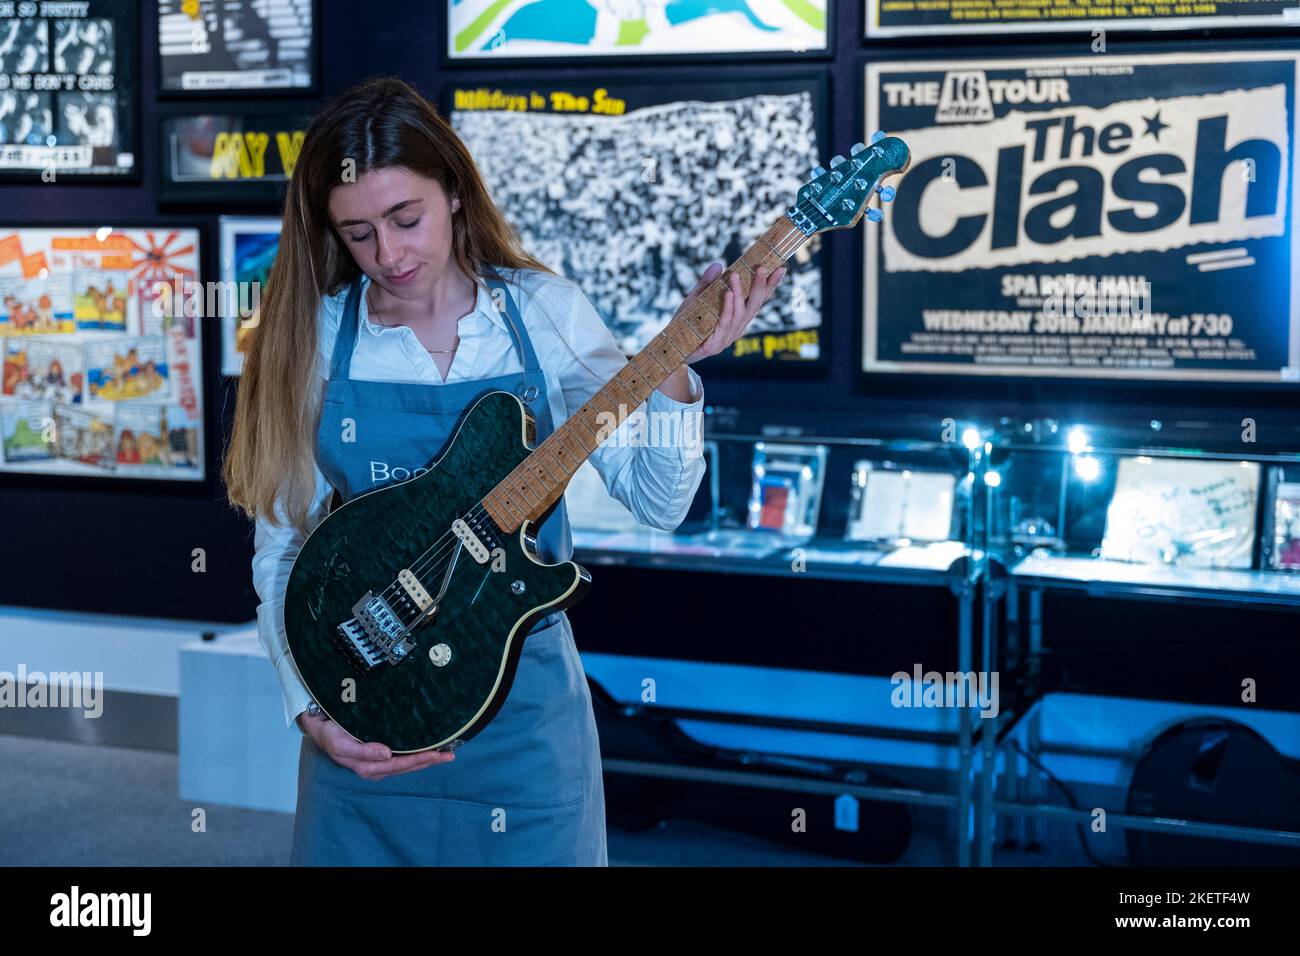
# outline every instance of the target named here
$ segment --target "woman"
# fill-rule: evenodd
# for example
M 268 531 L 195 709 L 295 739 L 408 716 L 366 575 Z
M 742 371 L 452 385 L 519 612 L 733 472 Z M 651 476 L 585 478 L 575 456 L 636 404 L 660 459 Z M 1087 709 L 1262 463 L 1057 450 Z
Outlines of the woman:
M 343 500 L 413 474 L 442 450 L 468 407 L 490 388 L 513 391 L 530 405 L 539 443 L 627 362 L 582 291 L 522 251 L 455 132 L 412 87 L 394 78 L 375 78 L 340 96 L 311 122 L 287 194 L 280 244 L 245 363 L 224 476 L 231 502 L 256 520 L 254 582 L 259 595 L 259 635 L 282 681 L 287 721 L 303 731 L 293 861 L 297 864 L 606 865 L 604 799 L 594 714 L 567 614 L 543 619 L 526 638 L 510 694 L 492 722 L 455 754 L 434 751 L 394 754 L 382 742 L 360 743 L 318 711 L 287 652 L 282 605 L 289 572 L 307 534 L 325 516 L 331 491 Z M 682 520 L 705 470 L 699 442 L 660 447 L 606 441 L 590 458 L 609 490 L 644 523 L 670 530 Z M 738 337 L 784 273 L 756 276 L 748 296 L 734 279 L 718 327 L 687 361 L 719 353 Z M 683 365 L 645 403 L 651 413 L 699 414 L 704 399 L 699 376 Z M 547 561 L 566 560 L 573 551 L 562 501 L 538 531 L 539 548 Z M 704 275 L 697 292 L 721 272 L 717 262 Z

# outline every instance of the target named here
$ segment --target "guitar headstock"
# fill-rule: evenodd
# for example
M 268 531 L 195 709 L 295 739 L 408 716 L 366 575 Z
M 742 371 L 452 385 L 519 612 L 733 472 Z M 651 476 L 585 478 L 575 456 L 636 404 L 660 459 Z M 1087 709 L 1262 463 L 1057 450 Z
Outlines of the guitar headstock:
M 787 210 L 787 216 L 808 236 L 827 231 L 855 226 L 865 212 L 869 221 L 878 222 L 883 218 L 881 211 L 868 205 L 873 194 L 879 193 L 882 202 L 892 201 L 895 193 L 894 187 L 880 185 L 883 179 L 905 171 L 910 162 L 910 150 L 902 140 L 877 131 L 871 138 L 871 145 L 857 143 L 852 147 L 849 158 L 836 155 L 831 161 L 829 170 L 819 166 L 812 170 L 810 181 L 798 190 L 796 204 Z

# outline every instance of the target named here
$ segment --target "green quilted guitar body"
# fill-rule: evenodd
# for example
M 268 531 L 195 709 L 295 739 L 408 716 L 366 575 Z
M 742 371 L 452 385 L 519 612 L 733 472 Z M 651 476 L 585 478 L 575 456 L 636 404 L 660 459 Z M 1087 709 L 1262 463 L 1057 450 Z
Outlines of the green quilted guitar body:
M 382 742 L 398 753 L 453 748 L 478 733 L 498 711 L 509 692 L 526 634 L 540 618 L 578 602 L 590 584 L 590 574 L 574 561 L 545 565 L 538 554 L 532 522 L 526 521 L 511 534 L 502 533 L 478 505 L 532 451 L 533 421 L 523 404 L 508 392 L 489 392 L 470 407 L 444 450 L 420 476 L 360 495 L 331 513 L 308 537 L 294 563 L 285 595 L 284 614 L 289 648 L 304 682 L 327 715 L 361 742 Z M 365 659 L 339 625 L 356 619 L 355 607 L 368 592 L 382 596 L 409 629 L 400 658 Z M 454 521 L 476 513 L 492 558 L 479 562 L 450 532 Z M 402 571 L 413 571 L 436 602 L 437 611 L 428 617 L 398 583 Z M 453 553 L 458 551 L 450 576 L 445 573 Z

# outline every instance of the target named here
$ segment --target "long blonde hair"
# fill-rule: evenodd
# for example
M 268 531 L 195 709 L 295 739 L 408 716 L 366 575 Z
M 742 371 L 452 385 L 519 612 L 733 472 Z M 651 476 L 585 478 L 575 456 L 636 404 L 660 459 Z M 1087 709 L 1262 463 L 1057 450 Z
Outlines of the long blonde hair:
M 361 272 L 327 216 L 330 190 L 373 170 L 398 166 L 437 181 L 461 202 L 453 221 L 452 255 L 463 273 L 478 282 L 482 265 L 552 272 L 523 250 L 517 236 L 493 202 L 467 148 L 448 123 L 411 85 L 395 77 L 373 77 L 335 98 L 310 122 L 287 192 L 278 251 L 260 300 L 260 315 L 247 347 L 231 435 L 221 471 L 230 503 L 249 517 L 282 526 L 281 515 L 304 535 L 310 532 L 310 513 L 316 504 L 313 466 L 322 392 L 317 375 L 320 300 L 347 287 Z

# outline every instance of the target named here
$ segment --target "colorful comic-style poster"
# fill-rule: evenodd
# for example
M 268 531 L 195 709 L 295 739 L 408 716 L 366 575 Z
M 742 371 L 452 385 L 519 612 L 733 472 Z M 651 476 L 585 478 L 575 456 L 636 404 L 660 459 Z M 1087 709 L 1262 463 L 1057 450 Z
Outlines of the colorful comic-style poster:
M 4 378 L 0 393 L 0 419 L 5 421 L 7 449 L 0 470 L 34 473 L 199 480 L 203 479 L 200 315 L 205 300 L 198 283 L 199 237 L 195 228 L 120 228 L 0 228 L 0 338 L 3 342 Z M 161 466 L 116 469 L 115 411 L 136 403 L 177 409 L 172 417 L 196 432 L 180 441 L 185 453 L 168 457 Z M 37 399 L 52 402 L 65 411 L 59 432 L 59 414 L 50 409 L 51 428 L 43 446 L 33 441 L 28 412 Z M 159 431 L 159 444 L 173 442 L 176 436 Z
M 1284 52 L 870 63 L 866 69 L 866 129 L 885 129 L 908 143 L 912 158 L 881 228 L 866 231 L 863 366 L 867 372 L 1279 383 L 1300 381 L 1300 301 L 1292 220 L 1296 159 L 1297 53 Z

